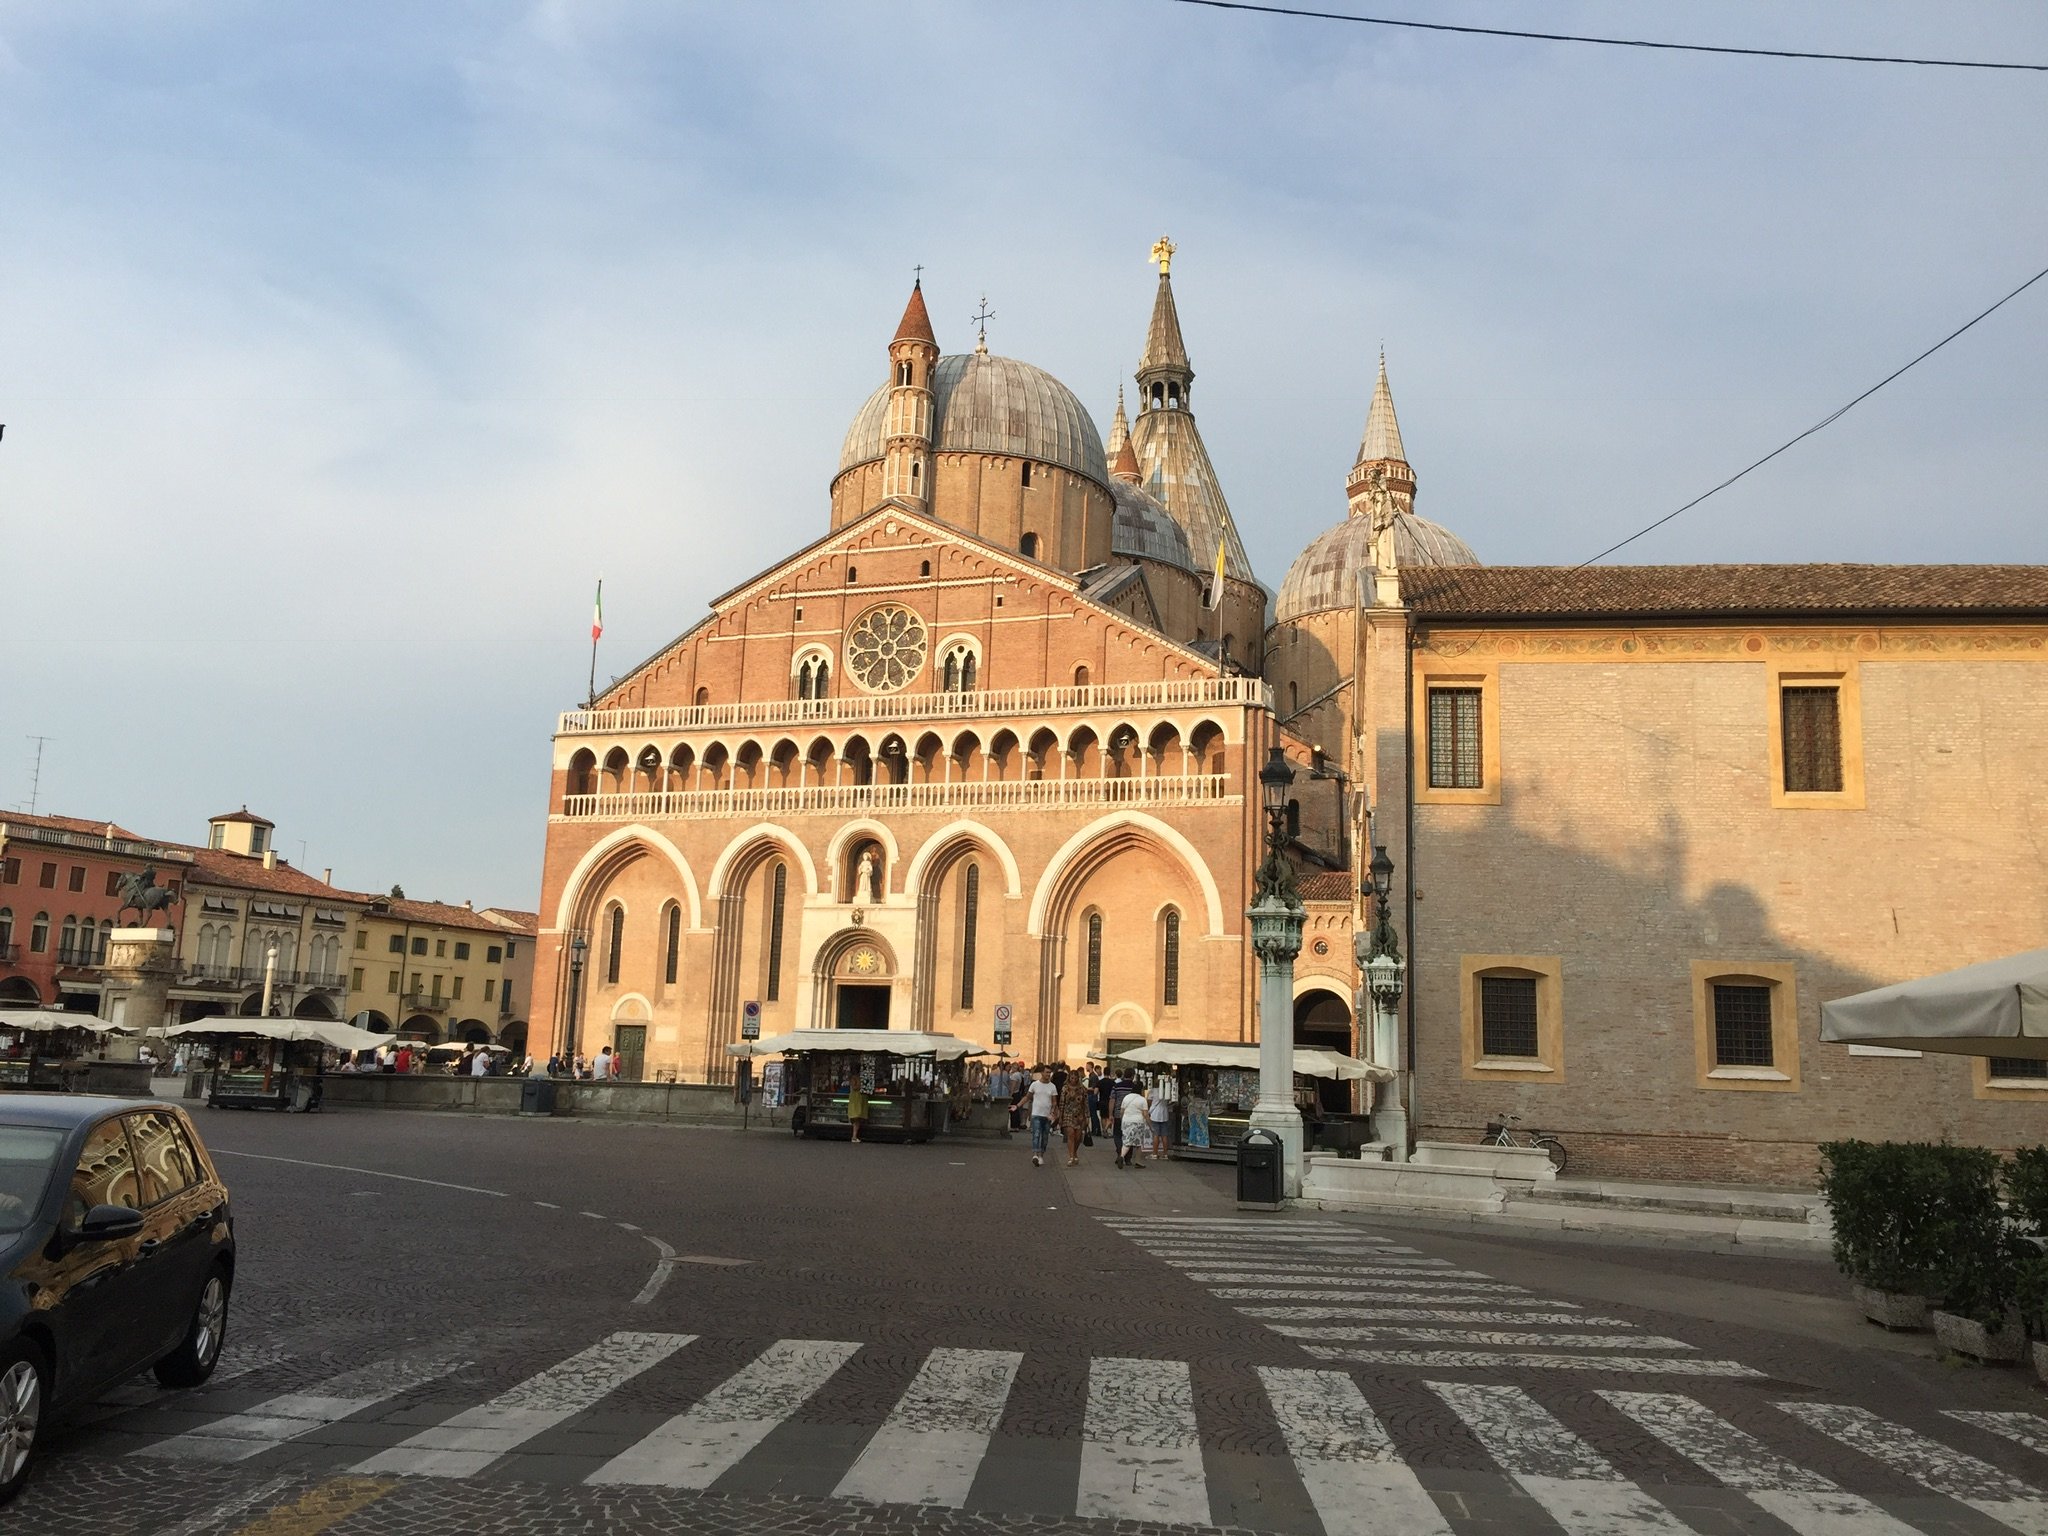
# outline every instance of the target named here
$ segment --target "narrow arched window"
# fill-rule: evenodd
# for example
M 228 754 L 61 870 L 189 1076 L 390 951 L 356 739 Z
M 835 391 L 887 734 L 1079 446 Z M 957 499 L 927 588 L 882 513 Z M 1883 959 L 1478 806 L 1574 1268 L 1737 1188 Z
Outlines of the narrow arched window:
M 810 661 L 806 660 L 799 669 L 797 679 L 797 699 L 806 701 L 813 698 L 813 667 Z
M 912 364 L 908 361 L 903 361 L 898 364 L 898 384 L 905 386 L 912 384 Z
M 971 651 L 964 655 L 960 669 L 960 692 L 973 692 L 975 687 L 977 668 L 977 659 Z
M 10 907 L 0 907 L 0 957 L 4 957 L 6 951 L 13 942 L 13 915 Z
M 50 920 L 47 912 L 38 912 L 33 920 L 30 938 L 30 952 L 39 954 L 47 952 L 49 946 Z
M 1039 549 L 1039 539 L 1037 533 L 1026 533 L 1022 537 L 1020 544 L 1021 553 L 1027 558 L 1037 559 Z
M 619 981 L 624 932 L 624 908 L 615 904 L 610 910 L 608 922 L 609 927 L 606 962 L 606 981 L 614 985 Z
M 1100 1005 L 1103 916 L 1099 912 L 1089 914 L 1087 921 L 1087 951 L 1083 1001 L 1085 1005 Z
M 773 868 L 768 919 L 768 954 L 765 993 L 768 1001 L 779 1001 L 784 941 L 784 914 L 787 885 L 787 866 L 779 861 Z
M 66 963 L 70 963 L 78 959 L 77 948 L 77 918 L 68 916 L 64 921 L 60 938 L 60 960 Z
M 942 687 L 945 692 L 951 693 L 959 691 L 960 683 L 959 657 L 958 652 L 949 652 L 945 659 L 943 674 Z
M 1176 909 L 1169 909 L 1165 915 L 1164 922 L 1162 969 L 1162 1003 L 1165 1008 L 1177 1007 L 1179 1000 L 1180 941 L 1180 915 Z
M 920 563 L 920 573 L 921 577 L 929 577 L 931 574 L 931 561 L 925 560 Z
M 680 908 L 672 905 L 668 908 L 665 939 L 665 964 L 664 971 L 666 984 L 674 985 L 678 980 L 680 937 Z
M 1022 486 L 1028 488 L 1032 483 L 1032 466 L 1029 460 L 1022 462 L 1021 481 Z
M 829 662 L 821 657 L 816 663 L 813 698 L 824 699 L 828 694 L 829 672 Z
M 963 877 L 962 909 L 963 923 L 960 951 L 960 1011 L 971 1011 L 974 1005 L 979 896 L 979 865 L 971 862 L 966 865 Z

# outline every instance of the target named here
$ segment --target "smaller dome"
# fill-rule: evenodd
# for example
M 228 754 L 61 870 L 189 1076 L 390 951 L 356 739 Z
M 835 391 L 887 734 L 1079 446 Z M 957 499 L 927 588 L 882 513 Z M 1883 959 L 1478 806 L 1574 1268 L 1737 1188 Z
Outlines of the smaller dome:
M 1357 573 L 1374 565 L 1371 519 L 1355 515 L 1318 536 L 1291 566 L 1277 595 L 1276 622 L 1284 623 L 1314 613 L 1350 607 L 1359 601 Z M 1449 530 L 1412 512 L 1400 511 L 1394 517 L 1396 567 L 1475 566 L 1482 563 L 1465 542 Z
M 1110 489 L 1115 506 L 1112 528 L 1112 552 L 1118 555 L 1153 560 L 1192 572 L 1196 569 L 1187 535 L 1159 501 L 1135 484 L 1122 480 L 1111 480 Z
M 932 373 L 933 447 L 937 452 L 976 452 L 1032 459 L 1071 470 L 1099 484 L 1105 479 L 1105 457 L 1100 435 L 1082 403 L 1063 384 L 1042 369 L 1015 359 L 978 353 L 942 356 Z M 884 457 L 890 384 L 884 383 L 861 406 L 844 439 L 838 472 Z

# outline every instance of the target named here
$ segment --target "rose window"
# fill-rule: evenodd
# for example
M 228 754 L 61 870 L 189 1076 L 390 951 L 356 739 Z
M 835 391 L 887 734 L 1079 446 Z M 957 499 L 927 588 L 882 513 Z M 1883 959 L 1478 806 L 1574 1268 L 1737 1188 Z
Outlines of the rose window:
M 846 664 L 858 684 L 869 692 L 886 693 L 903 689 L 921 670 L 927 651 L 927 631 L 916 613 L 899 605 L 887 604 L 868 610 L 855 623 L 846 641 Z

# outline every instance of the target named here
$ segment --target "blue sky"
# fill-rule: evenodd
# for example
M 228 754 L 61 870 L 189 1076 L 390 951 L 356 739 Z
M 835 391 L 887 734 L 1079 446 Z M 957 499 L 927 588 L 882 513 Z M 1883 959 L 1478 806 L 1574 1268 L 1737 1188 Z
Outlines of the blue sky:
M 40 807 L 198 839 L 207 815 L 245 803 L 276 820 L 283 853 L 350 886 L 524 907 L 536 901 L 552 715 L 581 697 L 591 586 L 606 576 L 605 676 L 695 623 L 710 597 L 822 533 L 840 436 L 884 368 L 884 347 L 919 262 L 942 345 L 962 351 L 986 290 L 993 348 L 1050 369 L 1106 421 L 1140 349 L 1153 281 L 1145 251 L 1170 231 L 1199 419 L 1257 569 L 1274 586 L 1306 541 L 1335 521 L 1383 341 L 1424 511 L 1497 563 L 1573 563 L 1676 506 L 1849 398 L 2048 261 L 2043 77 L 1722 59 L 1435 36 L 1231 15 L 1153 1 L 458 4 L 0 0 L 0 808 L 26 799 L 32 734 L 48 735 Z M 2048 561 L 2048 283 L 1831 429 L 1627 552 L 1633 560 Z M 1430 6 L 1431 18 L 1753 44 L 2048 60 L 2048 12 L 2033 4 L 1531 4 Z

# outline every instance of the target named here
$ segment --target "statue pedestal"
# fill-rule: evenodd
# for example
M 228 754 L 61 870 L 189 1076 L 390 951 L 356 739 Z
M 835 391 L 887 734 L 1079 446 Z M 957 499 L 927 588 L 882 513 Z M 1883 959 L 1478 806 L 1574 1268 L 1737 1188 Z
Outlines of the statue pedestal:
M 168 1021 L 169 989 L 176 972 L 173 956 L 175 933 L 169 928 L 121 928 L 113 930 L 108 940 L 101 1017 L 108 1022 L 127 1026 L 139 1033 L 108 1040 L 108 1054 L 119 1059 L 137 1059 L 141 1032 L 162 1028 Z

